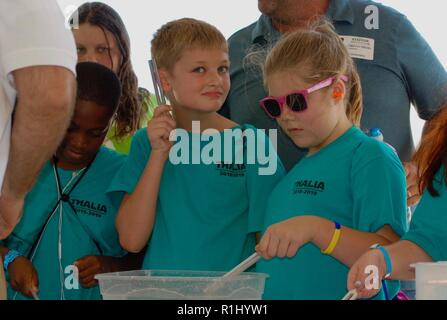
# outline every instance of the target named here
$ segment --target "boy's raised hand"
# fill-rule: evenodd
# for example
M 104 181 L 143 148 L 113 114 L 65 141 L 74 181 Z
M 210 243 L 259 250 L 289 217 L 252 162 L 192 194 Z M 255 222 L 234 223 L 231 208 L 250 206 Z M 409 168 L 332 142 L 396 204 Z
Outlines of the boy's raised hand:
M 419 182 L 418 169 L 416 165 L 414 163 L 410 162 L 404 162 L 404 166 L 405 170 L 407 186 L 407 206 L 412 206 L 416 205 L 419 201 L 421 197 L 420 191 L 419 188 Z
M 10 283 L 12 288 L 16 291 L 18 291 L 24 295 L 29 297 L 33 297 L 32 293 L 37 294 L 39 285 L 38 274 L 31 261 L 23 256 L 18 257 L 9 265 L 8 270 L 10 278 Z
M 168 153 L 173 143 L 169 140 L 170 132 L 176 128 L 176 124 L 170 113 L 172 111 L 172 107 L 168 105 L 160 105 L 155 109 L 153 117 L 148 123 L 147 132 L 151 147 L 153 151 L 158 151 Z

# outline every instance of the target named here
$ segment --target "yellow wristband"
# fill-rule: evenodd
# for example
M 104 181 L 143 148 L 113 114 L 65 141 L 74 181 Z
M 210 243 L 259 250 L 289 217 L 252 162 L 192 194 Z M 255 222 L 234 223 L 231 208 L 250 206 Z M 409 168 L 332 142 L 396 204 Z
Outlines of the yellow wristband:
M 341 232 L 341 227 L 339 223 L 335 222 L 335 230 L 332 238 L 331 241 L 326 249 L 321 251 L 324 254 L 330 255 L 332 253 L 336 246 L 339 240 Z

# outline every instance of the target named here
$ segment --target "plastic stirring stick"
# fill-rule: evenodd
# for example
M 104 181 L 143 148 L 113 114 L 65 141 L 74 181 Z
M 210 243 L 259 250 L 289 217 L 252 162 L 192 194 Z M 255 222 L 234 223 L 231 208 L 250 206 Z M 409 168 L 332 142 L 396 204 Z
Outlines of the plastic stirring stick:
M 40 300 L 36 292 L 34 291 L 31 292 L 31 293 L 34 299 L 36 300 Z
M 258 261 L 261 257 L 261 256 L 256 253 L 254 253 L 235 267 L 221 277 L 219 277 L 210 285 L 206 288 L 205 287 L 204 292 L 208 295 L 214 295 L 214 294 L 219 287 L 222 286 L 224 280 L 238 275 L 247 269 Z
M 257 262 L 261 257 L 258 253 L 253 253 L 252 255 L 243 261 L 231 270 L 222 276 L 222 278 L 227 278 L 232 276 L 236 276 L 243 272 Z
M 158 105 L 166 104 L 166 101 L 164 93 L 162 88 L 161 83 L 159 76 L 158 70 L 156 65 L 155 60 L 149 60 L 149 65 L 153 83 L 154 87 L 154 90 L 156 97 Z
M 154 88 L 154 90 L 158 106 L 159 105 L 163 105 L 167 104 L 166 96 L 165 95 L 162 86 L 157 66 L 155 60 L 150 60 L 148 61 Z M 174 118 L 173 112 L 169 110 L 169 114 Z
M 357 290 L 355 289 L 353 289 L 349 291 L 342 299 L 343 300 L 356 300 L 358 295 Z

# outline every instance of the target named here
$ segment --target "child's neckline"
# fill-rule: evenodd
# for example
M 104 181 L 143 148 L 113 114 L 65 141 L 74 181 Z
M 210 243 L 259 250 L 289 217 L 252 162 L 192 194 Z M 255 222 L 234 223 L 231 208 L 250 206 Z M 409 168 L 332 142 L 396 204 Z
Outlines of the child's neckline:
M 63 166 L 60 165 L 62 164 L 58 161 L 56 164 L 55 160 L 55 156 L 53 156 L 53 157 L 50 161 L 51 166 L 55 166 L 58 171 L 74 173 L 81 171 L 82 171 L 88 167 L 93 165 L 93 164 L 98 157 L 99 153 L 100 154 L 103 147 L 100 147 L 100 148 L 93 159 L 90 164 L 87 164 L 79 167 L 73 168 L 67 168 Z
M 197 132 L 189 131 L 185 129 L 179 129 L 187 131 L 189 135 L 200 135 L 211 136 L 218 135 L 222 134 L 227 131 L 232 131 L 239 128 L 243 129 L 243 126 L 239 124 L 236 124 L 235 126 L 223 129 L 224 130 L 218 130 L 214 128 L 210 128 L 203 130 L 200 131 L 202 132 Z M 212 131 L 218 131 L 216 132 L 208 133 L 206 132 L 207 130 Z
M 311 159 L 327 152 L 327 150 L 330 150 L 343 141 L 349 136 L 350 136 L 356 132 L 357 132 L 358 128 L 354 125 L 353 125 L 348 129 L 347 129 L 344 133 L 315 153 L 314 153 L 310 155 L 306 155 L 303 159 Z
M 240 124 L 222 116 L 217 113 L 213 113 L 207 117 L 198 118 L 186 117 L 186 119 L 181 120 L 174 118 L 179 126 L 175 129 L 180 129 L 185 131 L 189 133 L 199 134 L 203 134 L 203 131 L 210 130 L 216 130 L 221 133 L 227 130 L 232 130 L 240 126 Z
M 68 169 L 58 166 L 57 165 L 57 170 L 64 172 L 70 172 L 74 174 L 78 173 L 79 172 L 84 171 L 87 167 L 88 166 L 81 167 L 83 168 L 72 169 Z

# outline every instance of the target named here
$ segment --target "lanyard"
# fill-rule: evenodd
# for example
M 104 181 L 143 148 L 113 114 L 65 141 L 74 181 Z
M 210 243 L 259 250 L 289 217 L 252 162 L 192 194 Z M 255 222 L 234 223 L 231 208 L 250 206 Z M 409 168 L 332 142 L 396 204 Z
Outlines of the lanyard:
M 74 212 L 77 219 L 82 228 L 83 228 L 92 240 L 97 248 L 101 256 L 103 253 L 99 245 L 88 229 L 84 225 L 80 220 L 76 210 L 70 201 L 70 196 L 73 191 L 83 178 L 90 168 L 91 165 L 94 160 L 92 160 L 79 176 L 79 177 L 72 186 L 67 193 L 65 190 L 70 184 L 72 180 L 68 182 L 63 190 L 61 186 L 59 174 L 57 169 L 57 165 L 58 159 L 55 157 L 53 157 L 53 169 L 56 180 L 56 183 L 58 191 L 58 199 L 50 212 L 37 236 L 36 240 L 34 242 L 28 255 L 28 258 L 32 261 L 42 237 L 49 222 L 51 218 L 61 204 L 61 202 L 66 202 Z
M 79 224 L 84 230 L 91 239 L 95 245 L 100 255 L 103 255 L 103 251 L 93 236 L 90 231 L 82 222 L 78 215 L 77 211 L 73 205 L 70 201 L 70 194 L 79 183 L 85 175 L 89 169 L 93 161 L 88 164 L 88 165 L 75 182 L 71 188 L 67 193 L 64 192 L 71 182 L 69 181 L 63 191 L 61 186 L 59 174 L 56 166 L 57 164 L 57 159 L 55 159 L 55 163 L 53 167 L 56 179 L 59 195 L 59 199 L 58 201 L 60 205 L 60 201 L 65 202 L 68 204 L 75 214 L 74 214 Z

